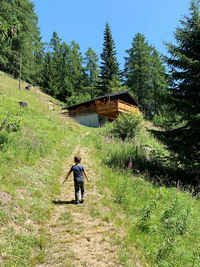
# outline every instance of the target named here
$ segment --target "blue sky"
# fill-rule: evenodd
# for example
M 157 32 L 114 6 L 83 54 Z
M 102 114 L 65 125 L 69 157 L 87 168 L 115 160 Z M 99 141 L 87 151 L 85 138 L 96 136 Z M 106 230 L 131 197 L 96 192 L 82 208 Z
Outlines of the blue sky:
M 42 41 L 49 42 L 52 36 L 53 31 L 57 32 L 59 37 L 68 44 L 74 40 L 80 44 L 82 54 L 86 52 L 89 46 L 96 52 L 99 57 L 103 47 L 103 34 L 106 22 L 109 23 L 114 41 L 116 46 L 117 58 L 121 68 L 124 68 L 124 58 L 126 55 L 125 50 L 131 48 L 131 43 L 135 35 L 139 32 L 144 35 L 149 44 L 153 45 L 160 53 L 167 54 L 163 41 L 174 43 L 173 33 L 178 25 L 182 16 L 188 13 L 190 0 L 55 0 L 34 0 L 35 6 L 35 10 L 39 19 L 39 26 L 41 31 Z

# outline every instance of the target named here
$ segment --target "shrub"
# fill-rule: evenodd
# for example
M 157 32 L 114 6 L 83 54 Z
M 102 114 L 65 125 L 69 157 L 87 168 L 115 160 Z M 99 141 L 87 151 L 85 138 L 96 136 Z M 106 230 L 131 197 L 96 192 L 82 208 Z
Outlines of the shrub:
M 131 113 L 124 113 L 120 114 L 116 120 L 111 123 L 107 124 L 105 129 L 109 134 L 110 135 L 114 137 L 123 139 L 124 140 L 127 138 L 133 138 L 139 133 L 142 126 L 142 115 L 135 113 L 137 112 L 133 112 Z
M 7 134 L 0 132 L 0 148 L 2 148 L 4 144 L 5 143 L 6 143 L 8 139 Z
M 8 135 L 13 132 L 17 132 L 21 130 L 23 119 L 22 114 L 23 116 L 23 111 L 18 109 L 12 109 L 6 114 L 4 118 L 0 118 L 0 149 L 2 149 L 5 143 L 7 143 L 9 139 L 8 140 Z
M 19 109 L 13 109 L 7 113 L 6 118 L 3 119 L 3 121 L 0 121 L 0 131 L 4 129 L 9 133 L 12 132 L 16 132 L 20 130 L 22 126 L 23 120 L 22 121 L 23 110 Z

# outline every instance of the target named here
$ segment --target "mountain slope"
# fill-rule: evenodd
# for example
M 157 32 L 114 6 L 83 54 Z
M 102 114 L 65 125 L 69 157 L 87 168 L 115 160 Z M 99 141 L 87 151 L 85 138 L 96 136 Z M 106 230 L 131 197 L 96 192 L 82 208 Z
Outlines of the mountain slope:
M 97 130 L 80 126 L 61 114 L 60 103 L 33 87 L 28 91 L 24 89 L 26 84 L 22 85 L 23 90 L 18 90 L 18 81 L 13 79 L 4 73 L 0 73 L 0 124 L 2 128 L 0 132 L 1 145 L 0 150 L 1 171 L 0 188 L 0 249 L 1 253 L 0 266 L 75 266 L 120 266 L 117 246 L 113 244 L 113 238 L 117 233 L 109 217 L 107 208 L 101 202 L 103 195 L 99 194 L 95 183 L 100 177 L 96 163 L 91 157 L 93 151 L 88 146 L 89 142 L 84 143 L 84 139 Z M 76 207 L 73 203 L 74 190 L 71 176 L 71 181 L 61 186 L 65 174 L 73 163 L 73 156 L 77 152 L 83 157 L 83 162 L 92 181 L 86 185 L 86 204 Z M 28 103 L 28 108 L 20 108 L 19 101 Z
M 18 90 L 18 81 L 15 80 L 1 72 L 0 77 L 0 161 L 0 206 L 1 242 L 0 246 L 1 254 L 0 263 L 6 266 L 16 266 L 33 265 L 41 261 L 44 257 L 43 248 L 48 241 L 48 233 L 45 232 L 45 224 L 51 216 L 51 211 L 54 207 L 51 201 L 54 193 L 59 192 L 59 183 L 58 178 L 62 171 L 62 163 L 67 156 L 69 156 L 74 147 L 76 138 L 80 131 L 80 127 L 69 120 L 60 115 L 61 109 L 55 100 L 44 94 L 36 88 L 32 87 L 30 91 L 24 90 Z M 29 108 L 20 108 L 18 101 L 26 102 Z M 22 88 L 26 87 L 24 82 Z
M 199 215 L 200 211 L 199 199 L 191 198 L 188 192 L 182 192 L 180 186 L 169 188 L 162 186 L 156 186 L 145 180 L 145 173 L 132 173 L 137 162 L 132 162 L 133 166 L 132 170 L 121 169 L 115 165 L 115 157 L 121 165 L 120 158 L 124 150 L 128 148 L 127 153 L 132 153 L 132 144 L 126 144 L 109 139 L 105 144 L 103 129 L 94 129 L 81 126 L 61 114 L 61 103 L 43 93 L 37 88 L 33 87 L 29 90 L 24 89 L 26 83 L 22 85 L 22 90 L 18 90 L 18 81 L 0 71 L 0 265 L 4 267 L 23 266 L 149 266 L 199 266 L 200 252 L 199 253 L 200 233 Z M 82 162 L 92 182 L 86 184 L 86 202 L 79 206 L 73 205 L 73 177 L 62 186 L 62 182 L 73 161 L 73 156 L 77 153 L 83 157 Z M 155 147 L 162 148 L 162 144 L 152 137 L 148 143 L 154 143 Z M 19 101 L 28 103 L 28 108 L 20 108 Z M 142 138 L 146 140 L 149 136 L 144 129 Z

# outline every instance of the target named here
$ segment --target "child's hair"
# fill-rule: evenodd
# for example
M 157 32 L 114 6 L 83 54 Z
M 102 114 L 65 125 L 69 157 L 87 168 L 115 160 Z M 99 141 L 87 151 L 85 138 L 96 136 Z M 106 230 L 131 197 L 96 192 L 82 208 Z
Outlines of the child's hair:
M 74 162 L 76 163 L 80 163 L 81 161 L 81 157 L 79 156 L 74 156 Z

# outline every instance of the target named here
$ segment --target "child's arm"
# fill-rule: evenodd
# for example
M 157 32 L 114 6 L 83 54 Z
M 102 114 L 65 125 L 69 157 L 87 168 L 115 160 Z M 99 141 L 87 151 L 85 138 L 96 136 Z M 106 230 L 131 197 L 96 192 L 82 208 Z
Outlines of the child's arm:
M 72 173 L 71 169 L 66 176 L 65 180 L 63 181 L 63 185 L 64 183 L 68 178 L 71 174 Z
M 88 182 L 90 181 L 85 171 L 83 171 L 83 173 L 86 178 Z

